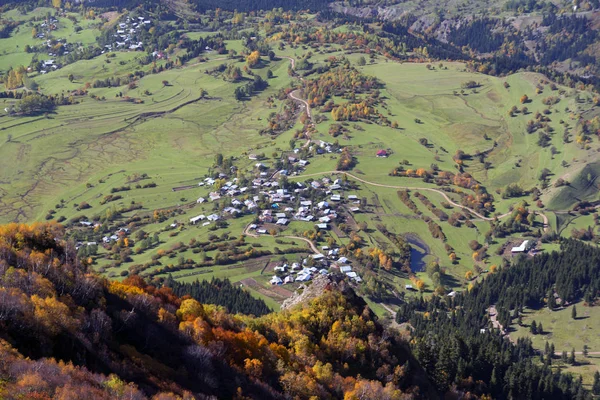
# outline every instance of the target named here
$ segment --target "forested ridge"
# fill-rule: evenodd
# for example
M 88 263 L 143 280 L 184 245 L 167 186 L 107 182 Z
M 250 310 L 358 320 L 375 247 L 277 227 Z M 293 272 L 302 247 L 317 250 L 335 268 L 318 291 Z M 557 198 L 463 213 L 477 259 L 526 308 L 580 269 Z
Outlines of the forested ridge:
M 51 223 L 28 226 L 15 224 L 0 226 L 0 398 L 70 399 L 88 392 L 96 398 L 204 398 L 211 395 L 221 398 L 317 398 L 375 399 L 430 398 L 445 394 L 470 398 L 585 399 L 590 397 L 578 379 L 552 368 L 548 360 L 542 364 L 528 339 L 513 344 L 490 326 L 486 311 L 491 304 L 497 305 L 500 321 L 507 327 L 522 307 L 560 307 L 552 299 L 571 302 L 583 299 L 592 305 L 600 288 L 600 250 L 573 240 L 563 242 L 562 251 L 518 260 L 515 265 L 501 270 L 454 298 L 435 296 L 406 303 L 398 310 L 398 323 L 411 322 L 414 359 L 407 343 L 393 332 L 382 327 L 364 301 L 342 281 L 332 280 L 321 296 L 292 309 L 256 318 L 230 314 L 224 307 L 203 304 L 187 296 L 180 299 L 168 285 L 158 288 L 133 275 L 122 282 L 101 280 L 77 255 L 72 242 L 64 241 L 64 227 Z M 202 284 L 180 285 L 178 290 L 206 298 L 219 298 L 208 289 L 232 290 L 229 282 L 216 280 Z
M 64 240 L 64 228 L 57 223 L 29 225 L 10 224 L 0 227 L 0 398 L 15 399 L 190 399 L 217 398 L 256 399 L 313 398 L 380 399 L 431 398 L 433 388 L 403 339 L 382 327 L 364 301 L 342 282 L 334 282 L 318 297 L 292 309 L 258 318 L 230 314 L 222 307 L 201 303 L 189 297 L 178 298 L 169 287 L 156 288 L 134 274 L 122 282 L 104 280 L 90 270 L 86 260 L 77 260 L 74 242 Z
M 555 399 L 580 398 L 589 398 L 589 393 L 585 392 L 580 380 L 551 368 L 551 356 L 542 364 L 538 362 L 537 354 L 529 340 L 519 340 L 514 346 L 497 330 L 492 330 L 487 309 L 494 304 L 498 312 L 498 320 L 506 329 L 522 312 L 524 307 L 538 309 L 542 307 L 557 308 L 559 301 L 569 303 L 585 299 L 587 304 L 593 304 L 600 290 L 600 249 L 575 240 L 567 240 L 562 243 L 560 252 L 539 255 L 533 258 L 521 258 L 515 264 L 489 276 L 480 283 L 475 283 L 469 291 L 457 294 L 454 298 L 434 296 L 431 300 L 416 300 L 403 305 L 397 313 L 397 322 L 409 322 L 414 329 L 415 351 L 422 365 L 433 379 L 438 390 L 444 391 L 456 382 L 479 393 L 491 393 L 496 398 L 551 398 Z

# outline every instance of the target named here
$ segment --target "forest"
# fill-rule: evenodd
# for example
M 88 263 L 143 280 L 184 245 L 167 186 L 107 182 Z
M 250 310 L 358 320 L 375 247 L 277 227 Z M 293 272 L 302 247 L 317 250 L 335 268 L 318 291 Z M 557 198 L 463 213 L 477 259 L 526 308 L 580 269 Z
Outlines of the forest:
M 188 398 L 214 395 L 231 398 L 308 398 L 312 397 L 361 399 L 429 398 L 435 393 L 476 398 L 488 395 L 501 399 L 518 398 L 590 398 L 579 380 L 551 368 L 550 361 L 540 365 L 529 340 L 518 340 L 514 345 L 489 326 L 485 310 L 494 303 L 499 310 L 499 321 L 506 327 L 521 307 L 561 307 L 555 302 L 545 304 L 556 292 L 564 305 L 582 299 L 593 305 L 600 288 L 600 250 L 573 240 L 564 241 L 560 252 L 519 260 L 514 266 L 502 269 L 453 298 L 434 296 L 427 301 L 420 297 L 401 306 L 397 316 L 398 323 L 410 322 L 413 328 L 411 341 L 416 360 L 407 343 L 395 332 L 383 328 L 361 298 L 345 282 L 332 278 L 320 296 L 292 309 L 255 318 L 231 314 L 223 307 L 202 303 L 187 295 L 216 302 L 221 291 L 235 292 L 228 280 L 188 285 L 176 284 L 170 279 L 160 288 L 148 284 L 141 278 L 133 275 L 122 282 L 104 280 L 89 270 L 85 260 L 78 259 L 72 242 L 64 240 L 64 228 L 54 223 L 28 225 L 12 224 L 0 227 L 0 380 L 0 396 L 11 395 L 49 399 L 87 391 L 100 398 Z M 239 304 L 251 304 L 238 292 Z M 255 303 L 256 314 L 267 311 Z
M 170 273 L 168 277 L 164 282 L 163 285 L 172 289 L 173 293 L 180 297 L 188 296 L 202 303 L 224 306 L 229 312 L 234 314 L 241 313 L 250 315 L 261 316 L 272 312 L 262 300 L 254 298 L 246 291 L 238 287 L 232 285 L 228 279 L 222 279 L 214 278 L 209 281 L 206 280 L 202 281 L 197 280 L 192 283 L 182 283 L 174 280 Z
M 492 392 L 495 398 L 547 398 L 560 399 L 589 397 L 579 380 L 551 368 L 553 355 L 546 356 L 543 363 L 538 363 L 538 354 L 533 348 L 529 339 L 519 339 L 514 345 L 504 337 L 504 332 L 491 328 L 487 315 L 489 307 L 495 306 L 498 311 L 498 322 L 504 327 L 509 327 L 513 319 L 518 319 L 524 308 L 539 309 L 543 307 L 555 309 L 583 300 L 590 306 L 594 305 L 600 289 L 600 249 L 569 238 L 561 244 L 561 251 L 529 258 L 521 258 L 513 265 L 490 275 L 480 283 L 474 283 L 469 291 L 445 298 L 435 296 L 428 300 L 418 299 L 402 305 L 397 315 L 397 323 L 409 322 L 414 328 L 414 349 L 419 360 L 429 375 L 433 377 L 435 386 L 442 391 L 458 381 L 479 393 Z
M 128 399 L 234 398 L 239 399 L 327 398 L 370 399 L 430 398 L 433 388 L 404 341 L 399 335 L 384 329 L 362 299 L 344 283 L 333 281 L 319 297 L 291 309 L 257 318 L 231 314 L 223 307 L 201 303 L 187 296 L 180 298 L 168 287 L 156 288 L 137 276 L 131 276 L 122 282 L 108 281 L 91 272 L 86 260 L 77 259 L 73 242 L 64 240 L 64 227 L 54 223 L 29 225 L 11 224 L 0 227 L 0 387 L 0 398 L 74 399 L 85 393 L 95 398 Z

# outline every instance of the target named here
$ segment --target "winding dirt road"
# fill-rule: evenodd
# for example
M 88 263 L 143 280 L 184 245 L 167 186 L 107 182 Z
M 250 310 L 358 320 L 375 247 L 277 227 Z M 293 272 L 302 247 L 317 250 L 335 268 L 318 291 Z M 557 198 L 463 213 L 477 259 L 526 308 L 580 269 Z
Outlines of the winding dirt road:
M 484 221 L 491 221 L 504 218 L 512 213 L 508 212 L 491 218 L 487 217 L 468 207 L 457 203 L 450 199 L 448 195 L 442 191 L 433 188 L 419 187 L 408 187 L 382 184 L 368 181 L 347 172 L 339 171 L 324 171 L 326 172 L 296 176 L 299 177 L 307 177 L 320 175 L 329 173 L 333 174 L 340 173 L 344 173 L 356 180 L 372 186 L 397 189 L 405 190 L 409 189 L 434 192 L 439 194 L 444 197 L 445 200 L 454 207 L 462 209 L 467 211 Z M 313 126 L 315 126 L 315 122 L 308 102 L 300 97 L 298 95 L 300 89 L 297 89 L 289 93 L 289 97 L 295 101 L 301 103 L 306 110 Z M 536 210 L 535 214 L 542 216 L 543 222 L 544 232 L 548 232 L 550 227 L 549 225 L 549 221 L 546 215 Z M 291 57 L 283 56 L 281 57 L 287 59 L 291 62 L 291 68 L 295 71 L 295 59 Z M 311 141 L 310 136 L 304 146 L 304 147 L 308 146 Z M 300 79 L 304 84 L 304 78 L 300 77 Z
M 305 107 L 307 114 L 310 119 L 312 124 L 314 125 L 315 123 L 309 104 L 303 99 L 297 96 L 298 91 L 299 93 L 299 89 L 297 89 L 289 93 L 289 97 L 295 101 L 302 103 L 303 107 Z
M 315 120 L 308 102 L 299 96 L 300 89 L 296 89 L 291 92 L 288 95 L 291 99 L 301 104 L 302 107 L 304 107 L 311 122 L 312 127 L 316 126 Z M 281 57 L 290 60 L 291 67 L 295 74 L 295 59 L 291 57 L 283 56 Z M 311 142 L 311 138 L 307 131 L 307 140 L 303 147 L 309 146 Z M 305 80 L 303 77 L 298 77 L 304 85 Z
M 473 215 L 477 216 L 480 220 L 487 221 L 491 221 L 504 218 L 510 215 L 511 211 L 506 213 L 492 217 L 487 217 L 476 211 L 468 207 L 455 202 L 444 192 L 435 188 L 423 187 L 412 187 L 382 184 L 365 180 L 354 175 L 348 172 L 335 170 L 337 171 L 325 171 L 317 173 L 307 174 L 295 176 L 294 178 L 305 178 L 327 174 L 345 174 L 355 180 L 365 184 L 377 187 L 389 188 L 403 190 L 414 190 L 434 192 L 442 196 L 448 203 L 454 207 L 467 211 Z M 310 106 L 307 101 L 298 96 L 300 89 L 296 89 L 288 94 L 291 99 L 300 103 L 306 110 L 307 114 L 311 121 L 313 128 L 315 123 Z M 312 251 L 316 254 L 320 254 L 313 242 L 308 239 L 296 236 L 280 236 L 286 238 L 300 240 L 308 243 Z M 550 227 L 548 219 L 546 215 L 536 210 L 535 214 L 541 216 L 543 220 L 544 232 L 548 232 Z M 252 237 L 257 238 L 261 236 L 250 232 L 250 224 L 244 229 L 243 234 Z M 295 72 L 295 59 L 291 57 L 283 56 L 281 57 L 289 60 L 292 68 Z M 386 306 L 382 304 L 394 317 L 396 313 Z M 304 146 L 307 146 L 312 142 L 309 136 Z M 304 78 L 300 77 L 300 80 L 304 83 Z
M 365 180 L 345 171 L 336 171 L 327 171 L 316 173 L 293 176 L 292 178 L 305 178 L 314 176 L 318 176 L 326 174 L 344 174 L 358 181 L 368 185 L 379 187 L 406 190 L 414 190 L 435 192 L 443 196 L 446 201 L 453 206 L 468 211 L 482 220 L 487 221 L 494 221 L 496 218 L 501 219 L 511 214 L 510 212 L 491 218 L 485 216 L 466 206 L 464 206 L 455 202 L 447 196 L 447 194 L 440 190 L 432 188 L 422 187 L 413 187 L 401 186 L 382 184 Z
M 306 238 L 296 236 L 286 235 L 284 236 L 276 236 L 282 238 L 286 238 L 304 241 L 304 242 L 308 243 L 309 247 L 310 247 L 314 254 L 320 254 L 319 250 L 317 248 L 314 244 L 313 242 Z M 250 227 L 251 223 L 247 225 L 243 232 L 243 235 L 246 235 L 254 238 L 258 238 L 261 236 L 260 235 L 253 233 L 250 232 Z
M 314 176 L 318 176 L 326 174 L 344 174 L 362 183 L 373 186 L 380 187 L 404 190 L 411 190 L 428 191 L 437 193 L 444 197 L 447 202 L 454 207 L 465 210 L 484 221 L 491 221 L 504 218 L 511 215 L 511 211 L 506 213 L 492 217 L 487 217 L 468 207 L 457 203 L 450 199 L 446 193 L 438 189 L 425 187 L 413 187 L 401 186 L 382 184 L 365 180 L 345 171 L 337 171 L 327 171 L 316 173 L 293 176 L 292 178 L 305 178 Z M 543 220 L 544 231 L 547 232 L 549 229 L 549 221 L 546 215 L 536 210 L 534 213 L 541 216 Z

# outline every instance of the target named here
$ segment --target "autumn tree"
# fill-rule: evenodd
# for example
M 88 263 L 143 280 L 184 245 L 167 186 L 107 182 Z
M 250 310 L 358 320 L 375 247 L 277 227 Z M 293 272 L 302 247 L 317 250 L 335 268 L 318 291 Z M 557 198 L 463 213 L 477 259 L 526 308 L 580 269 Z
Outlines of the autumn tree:
M 258 66 L 261 60 L 260 53 L 259 51 L 255 50 L 248 55 L 246 59 L 247 65 L 250 68 L 254 68 Z

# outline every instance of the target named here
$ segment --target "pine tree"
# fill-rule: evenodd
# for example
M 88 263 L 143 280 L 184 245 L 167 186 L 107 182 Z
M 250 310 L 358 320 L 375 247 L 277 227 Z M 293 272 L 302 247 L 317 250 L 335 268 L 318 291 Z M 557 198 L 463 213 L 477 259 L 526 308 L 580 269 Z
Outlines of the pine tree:
M 568 363 L 572 365 L 575 365 L 576 361 L 575 354 L 575 350 L 573 347 L 568 360 Z
M 573 305 L 572 310 L 571 316 L 573 320 L 576 320 L 577 318 L 577 314 L 576 305 Z
M 499 379 L 498 377 L 498 373 L 496 367 L 494 367 L 492 371 L 490 382 L 490 384 L 491 388 L 495 388 L 498 384 Z
M 543 334 L 544 332 L 543 328 L 542 323 L 539 323 L 537 327 L 537 333 L 539 334 Z
M 561 357 L 561 359 L 563 363 L 567 363 L 568 362 L 568 358 L 566 350 L 563 350 Z
M 594 395 L 600 395 L 600 372 L 596 371 L 594 375 L 594 380 L 592 388 L 592 391 Z
M 547 296 L 548 301 L 547 302 L 548 307 L 550 310 L 554 310 L 556 307 L 556 301 L 554 296 L 554 292 L 552 288 L 550 289 L 549 290 Z
M 582 352 L 584 357 L 588 357 L 588 348 L 587 344 L 584 344 L 583 348 L 583 352 Z
M 537 324 L 535 320 L 531 322 L 530 328 L 530 332 L 535 335 L 538 331 L 537 326 Z

